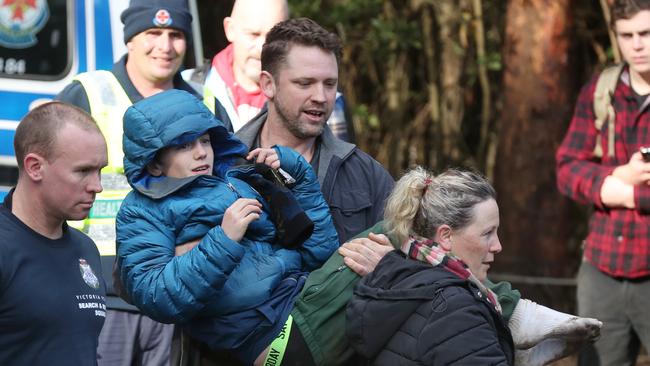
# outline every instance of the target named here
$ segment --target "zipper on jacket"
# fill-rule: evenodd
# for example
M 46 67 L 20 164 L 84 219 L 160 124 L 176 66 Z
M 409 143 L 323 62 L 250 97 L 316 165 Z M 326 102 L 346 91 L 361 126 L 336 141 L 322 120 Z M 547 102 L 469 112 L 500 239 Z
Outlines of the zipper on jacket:
M 304 301 L 307 302 L 312 298 L 324 288 L 328 286 L 329 284 L 334 278 L 336 276 L 345 269 L 348 267 L 344 264 L 343 264 L 337 268 L 333 271 L 320 283 L 314 285 L 304 290 Z
M 233 185 L 229 182 L 227 182 L 227 184 L 228 188 L 229 188 L 235 193 L 238 198 L 242 198 L 242 197 Z

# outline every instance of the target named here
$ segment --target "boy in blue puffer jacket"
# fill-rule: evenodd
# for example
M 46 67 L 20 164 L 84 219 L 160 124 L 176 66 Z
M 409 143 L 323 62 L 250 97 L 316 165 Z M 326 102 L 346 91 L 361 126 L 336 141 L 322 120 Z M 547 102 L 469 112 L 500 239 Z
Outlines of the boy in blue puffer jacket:
M 157 321 L 181 324 L 187 333 L 217 350 L 230 350 L 244 363 L 251 364 L 280 332 L 303 285 L 307 273 L 321 266 L 338 247 L 338 238 L 316 177 L 310 166 L 299 154 L 288 148 L 256 149 L 247 155 L 247 147 L 231 134 L 198 99 L 183 91 L 171 89 L 134 104 L 125 112 L 123 145 L 125 174 L 133 189 L 124 200 L 117 216 L 117 269 L 126 294 L 141 311 Z M 295 250 L 278 245 L 277 215 L 270 215 L 274 209 L 248 182 L 257 182 L 262 178 L 251 165 L 234 167 L 235 161 L 243 157 L 265 163 L 273 168 L 279 166 L 296 180 L 290 191 L 313 224 L 313 233 Z M 199 242 L 182 256 L 176 250 L 189 242 Z

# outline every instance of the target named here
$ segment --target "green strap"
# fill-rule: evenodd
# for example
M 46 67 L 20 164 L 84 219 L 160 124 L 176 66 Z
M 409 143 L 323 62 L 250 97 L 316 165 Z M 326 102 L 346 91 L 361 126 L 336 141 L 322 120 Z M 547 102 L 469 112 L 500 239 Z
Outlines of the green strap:
M 263 366 L 280 366 L 282 362 L 283 358 L 288 342 L 293 321 L 293 318 L 290 314 L 281 331 L 278 335 L 269 346 L 269 351 L 264 361 Z

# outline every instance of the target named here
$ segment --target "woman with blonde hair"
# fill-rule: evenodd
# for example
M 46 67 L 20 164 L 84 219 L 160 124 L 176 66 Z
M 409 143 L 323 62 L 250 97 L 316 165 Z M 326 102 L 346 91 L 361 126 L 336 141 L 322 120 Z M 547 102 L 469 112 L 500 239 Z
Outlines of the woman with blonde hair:
M 494 293 L 483 284 L 490 266 L 502 248 L 497 233 L 499 225 L 499 213 L 494 189 L 483 176 L 474 172 L 452 169 L 436 176 L 421 168 L 416 168 L 404 175 L 398 182 L 387 202 L 384 225 L 390 235 L 402 243 L 401 248 L 386 255 L 373 272 L 360 281 L 347 308 L 347 331 L 350 341 L 357 352 L 375 365 L 419 364 L 432 365 L 464 364 L 471 365 L 514 365 L 514 346 L 508 326 L 501 316 L 501 308 Z

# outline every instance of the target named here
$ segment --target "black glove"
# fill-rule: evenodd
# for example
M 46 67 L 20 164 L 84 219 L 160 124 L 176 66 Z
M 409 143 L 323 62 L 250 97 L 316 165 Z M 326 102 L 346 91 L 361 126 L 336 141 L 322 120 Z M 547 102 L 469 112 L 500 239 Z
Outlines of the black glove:
M 255 164 L 255 173 L 239 176 L 245 181 L 258 191 L 267 203 L 270 208 L 270 216 L 276 227 L 276 240 L 278 244 L 286 248 L 295 249 L 301 246 L 313 233 L 314 224 L 298 203 L 292 192 L 285 186 L 285 182 L 291 182 L 292 177 L 283 175 L 265 164 Z

